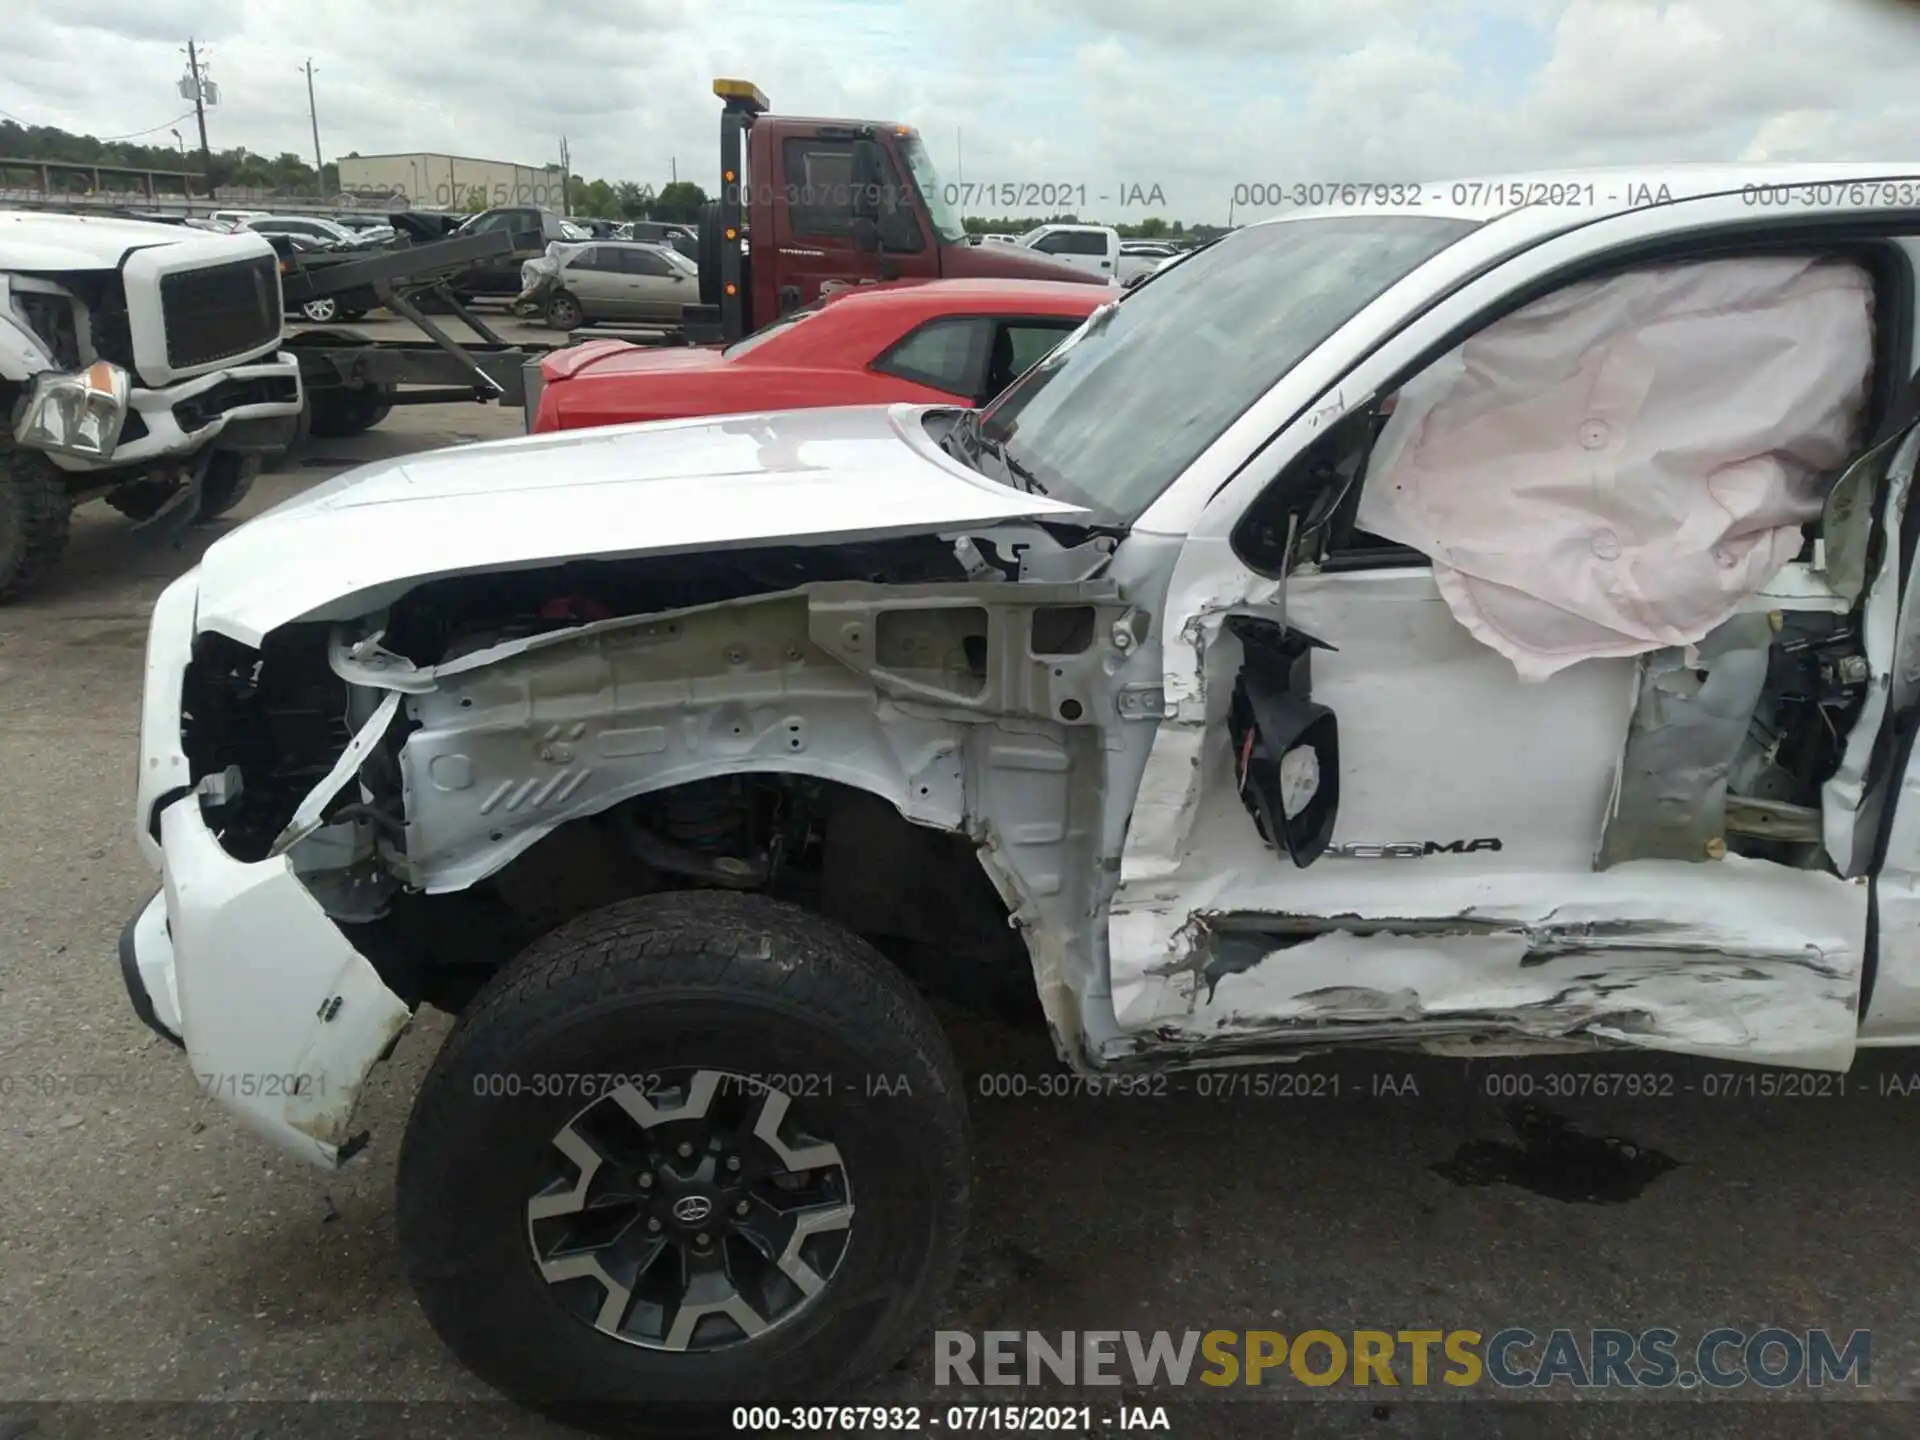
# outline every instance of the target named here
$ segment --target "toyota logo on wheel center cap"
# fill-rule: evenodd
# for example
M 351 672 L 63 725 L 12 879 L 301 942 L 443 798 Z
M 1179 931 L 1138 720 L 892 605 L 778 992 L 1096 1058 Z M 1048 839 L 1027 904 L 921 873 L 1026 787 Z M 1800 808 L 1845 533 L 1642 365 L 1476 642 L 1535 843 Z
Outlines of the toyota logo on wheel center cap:
M 683 1223 L 697 1223 L 703 1221 L 712 1213 L 713 1203 L 708 1197 L 701 1195 L 686 1195 L 673 1204 L 671 1212 L 674 1218 Z

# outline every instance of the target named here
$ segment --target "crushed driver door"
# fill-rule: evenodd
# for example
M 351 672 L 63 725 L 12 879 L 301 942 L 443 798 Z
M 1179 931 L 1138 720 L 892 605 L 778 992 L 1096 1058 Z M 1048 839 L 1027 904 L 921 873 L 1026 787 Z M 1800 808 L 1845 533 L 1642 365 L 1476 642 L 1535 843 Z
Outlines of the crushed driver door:
M 1857 662 L 1871 679 L 1837 770 L 1823 788 L 1823 828 L 1826 847 L 1842 875 L 1870 877 L 1873 901 L 1871 958 L 1860 1035 L 1862 1045 L 1920 1044 L 1920 762 L 1915 743 L 1920 731 L 1920 508 L 1913 504 L 1913 482 L 1920 459 L 1920 427 L 1909 420 L 1920 403 L 1919 375 L 1902 409 L 1908 428 L 1877 446 L 1886 475 L 1875 496 L 1870 477 L 1847 476 L 1829 506 L 1828 561 L 1836 586 L 1861 599 L 1862 654 Z
M 1679 724 L 1706 717 L 1731 694 L 1803 672 L 1779 661 L 1777 640 L 1807 638 L 1813 674 L 1842 656 L 1849 603 L 1810 562 L 1791 565 L 1694 653 L 1590 659 L 1533 682 L 1454 619 L 1424 556 L 1353 536 L 1335 544 L 1381 422 L 1370 404 L 1276 445 L 1293 459 L 1248 514 L 1206 513 L 1175 567 L 1163 629 L 1167 707 L 1146 767 L 1108 925 L 1118 1053 L 1280 1053 L 1303 1046 L 1384 1041 L 1555 1048 L 1607 1043 L 1759 1062 L 1845 1069 L 1854 1054 L 1866 932 L 1867 889 L 1806 862 L 1807 846 L 1770 848 L 1729 828 L 1728 784 L 1687 779 L 1714 807 L 1678 840 L 1636 838 L 1618 814 L 1631 742 L 1648 693 L 1673 698 Z M 1747 726 L 1733 723 L 1704 748 L 1724 771 L 1765 768 L 1743 748 Z M 1659 677 L 1684 669 L 1685 682 L 1663 689 Z

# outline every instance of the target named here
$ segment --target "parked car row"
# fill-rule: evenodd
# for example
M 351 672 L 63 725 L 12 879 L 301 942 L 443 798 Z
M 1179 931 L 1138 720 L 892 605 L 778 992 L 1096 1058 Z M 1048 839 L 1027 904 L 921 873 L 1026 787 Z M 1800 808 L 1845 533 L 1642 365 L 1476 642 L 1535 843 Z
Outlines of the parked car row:
M 1160 263 L 1181 253 L 1176 246 L 1160 242 L 1123 240 L 1115 227 L 1075 223 L 1050 223 L 1035 227 L 1013 242 L 1078 269 L 1101 275 L 1112 283 L 1125 285 L 1153 271 Z

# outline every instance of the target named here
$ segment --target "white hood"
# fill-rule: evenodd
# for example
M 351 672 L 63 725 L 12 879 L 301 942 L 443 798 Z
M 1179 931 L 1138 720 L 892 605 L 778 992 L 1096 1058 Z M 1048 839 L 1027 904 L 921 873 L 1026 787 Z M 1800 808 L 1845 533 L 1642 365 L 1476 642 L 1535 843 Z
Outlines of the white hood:
M 211 546 L 201 564 L 197 625 L 255 646 L 271 630 L 297 619 L 343 618 L 377 609 L 424 580 L 454 574 L 533 568 L 572 559 L 607 559 L 787 543 L 825 543 L 954 530 L 1025 517 L 1081 515 L 1077 507 L 999 484 L 948 458 L 926 434 L 921 419 L 933 406 L 902 406 L 814 410 L 586 429 L 451 448 L 360 467 L 278 506 Z
M 0 269 L 43 272 L 116 269 L 129 251 L 147 247 L 176 245 L 187 241 L 206 242 L 207 232 L 167 224 L 110 217 L 78 216 L 25 211 L 0 211 Z

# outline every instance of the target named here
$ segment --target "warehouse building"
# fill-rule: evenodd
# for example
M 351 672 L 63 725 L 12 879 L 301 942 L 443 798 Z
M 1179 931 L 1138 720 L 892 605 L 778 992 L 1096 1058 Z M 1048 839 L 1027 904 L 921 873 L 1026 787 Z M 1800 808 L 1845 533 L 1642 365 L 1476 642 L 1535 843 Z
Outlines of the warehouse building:
M 516 204 L 541 205 L 565 212 L 561 167 L 557 164 L 534 167 L 504 161 L 422 152 L 393 154 L 344 156 L 337 161 L 341 190 L 354 200 L 427 209 L 463 209 Z

